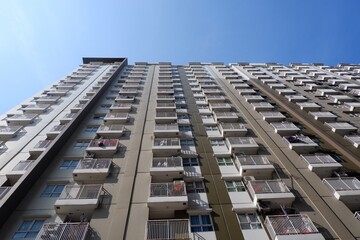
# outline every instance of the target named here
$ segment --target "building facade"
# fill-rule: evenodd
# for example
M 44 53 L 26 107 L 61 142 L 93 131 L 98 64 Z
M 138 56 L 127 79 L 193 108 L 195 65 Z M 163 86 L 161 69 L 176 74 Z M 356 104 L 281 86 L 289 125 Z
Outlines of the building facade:
M 83 63 L 68 75 L 5 114 L 0 123 L 0 239 L 59 239 L 63 240 L 112 239 L 148 240 L 163 239 L 205 240 L 244 239 L 312 240 L 319 239 L 360 239 L 360 150 L 360 136 L 358 132 L 360 125 L 360 65 L 342 64 L 335 66 L 296 63 L 286 66 L 274 63 L 237 63 L 233 64 L 192 62 L 187 65 L 174 65 L 168 62 L 153 63 L 141 62 L 129 65 L 126 58 L 84 58 Z

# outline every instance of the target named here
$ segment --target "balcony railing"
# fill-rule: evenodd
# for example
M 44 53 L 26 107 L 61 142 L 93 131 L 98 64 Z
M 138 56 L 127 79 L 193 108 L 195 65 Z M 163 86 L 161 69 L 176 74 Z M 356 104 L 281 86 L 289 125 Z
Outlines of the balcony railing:
M 165 147 L 168 146 L 180 146 L 180 139 L 176 138 L 163 138 L 159 139 L 155 139 L 154 142 L 154 146 L 161 146 L 159 147 L 163 146 Z
M 160 131 L 175 130 L 179 130 L 178 125 L 176 124 L 156 124 L 155 127 L 155 131 Z
M 250 191 L 256 194 L 276 193 L 286 193 L 290 192 L 290 191 L 286 185 L 285 184 L 285 183 L 280 180 L 252 180 L 254 181 L 249 181 L 248 184 L 247 184 Z
M 46 148 L 50 145 L 52 141 L 50 140 L 41 140 L 43 141 L 39 141 L 34 147 L 35 149 L 42 148 Z
M 16 165 L 15 166 L 12 170 L 13 171 L 26 171 L 27 169 L 34 161 L 30 160 L 26 160 L 28 161 L 22 161 L 20 162 Z
M 118 141 L 119 143 L 118 139 L 92 139 L 94 140 L 90 140 L 92 141 L 90 142 L 88 147 L 105 147 L 103 148 L 110 147 L 114 147 L 118 146 Z
M 110 167 L 111 163 L 111 159 L 84 159 L 80 161 L 77 166 L 76 169 L 107 169 Z
M 242 166 L 249 165 L 270 165 L 270 163 L 266 156 L 254 155 L 247 156 L 241 155 L 237 155 L 236 158 L 235 163 L 236 163 Z
M 102 189 L 102 185 L 98 184 L 94 185 L 66 185 L 64 189 L 60 195 L 58 199 L 60 200 L 69 199 L 99 199 Z
M 348 177 L 344 177 L 342 178 L 327 178 L 323 179 L 324 184 L 328 186 L 333 192 L 334 193 L 338 191 L 353 191 L 360 190 L 360 181 L 356 178 Z
M 175 167 L 181 167 L 183 166 L 182 162 L 182 158 L 180 157 L 162 157 L 160 158 L 153 158 L 152 165 L 152 167 L 157 168 Z
M 0 200 L 4 197 L 11 188 L 12 187 L 0 187 Z
M 38 114 L 16 114 L 14 115 L 13 115 L 9 117 L 6 118 L 6 120 L 30 120 L 34 119 L 37 115 Z
M 317 229 L 311 220 L 307 215 L 286 215 L 282 216 L 267 216 L 265 220 L 265 224 L 270 234 L 272 239 L 276 239 L 277 236 L 286 235 L 312 234 L 319 233 Z
M 256 142 L 253 138 L 249 137 L 228 137 L 227 139 L 230 144 L 233 145 L 252 144 L 256 144 Z
M 117 125 L 113 124 L 115 125 L 103 125 L 99 126 L 98 130 L 96 131 L 124 131 L 125 127 L 124 125 Z
M 189 233 L 189 220 L 187 219 L 175 219 L 173 220 L 149 220 L 147 223 L 147 234 L 146 239 L 149 240 L 189 240 L 191 239 Z
M 82 223 L 47 223 L 43 225 L 36 238 L 36 240 L 85 240 L 87 233 L 89 229 L 89 223 L 84 222 Z
M 182 196 L 186 196 L 185 183 L 182 181 L 175 181 L 172 183 L 152 183 L 150 186 L 150 197 L 169 197 Z

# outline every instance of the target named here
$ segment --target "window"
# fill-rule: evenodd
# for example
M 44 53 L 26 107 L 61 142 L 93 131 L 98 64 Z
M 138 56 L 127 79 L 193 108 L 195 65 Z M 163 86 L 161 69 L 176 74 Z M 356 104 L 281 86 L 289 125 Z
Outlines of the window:
M 233 162 L 231 158 L 229 157 L 217 157 L 216 159 L 219 166 L 232 166 L 233 164 Z
M 89 140 L 84 140 L 82 141 L 78 141 L 74 144 L 74 148 L 84 148 L 88 147 L 88 146 L 90 142 Z
M 87 126 L 85 130 L 85 132 L 96 132 L 98 130 L 98 126 Z
M 212 115 L 201 115 L 201 118 L 204 119 L 212 119 L 213 118 Z
M 225 146 L 225 142 L 222 140 L 211 140 L 211 145 L 214 146 Z
M 60 166 L 60 170 L 62 170 L 75 169 L 77 166 L 80 160 L 74 159 L 72 160 L 64 160 Z
M 183 158 L 183 166 L 199 166 L 198 158 Z
M 245 188 L 243 182 L 240 180 L 233 180 L 229 181 L 225 181 L 226 187 L 229 193 L 230 192 L 241 192 L 245 191 Z
M 187 109 L 187 107 L 183 105 L 176 105 L 176 109 Z
M 112 106 L 110 105 L 102 105 L 101 104 L 100 109 L 106 110 L 110 108 Z
M 248 229 L 261 229 L 262 227 L 260 222 L 256 213 L 241 213 L 237 214 L 240 224 L 241 229 L 245 230 Z
M 177 118 L 180 119 L 189 119 L 189 116 L 187 115 L 178 115 Z
M 205 190 L 204 185 L 202 181 L 198 181 L 196 182 L 186 182 L 186 189 L 187 193 L 201 193 L 205 192 Z
M 93 119 L 98 120 L 103 120 L 104 119 L 106 114 L 94 114 Z
M 41 229 L 45 221 L 46 220 L 38 219 L 30 219 L 28 220 L 24 220 L 18 229 L 15 233 L 13 237 L 13 239 L 30 238 L 36 238 L 36 237 Z
M 184 126 L 179 126 L 179 131 L 192 131 L 192 130 L 191 126 L 186 125 Z
M 198 232 L 213 231 L 212 221 L 211 220 L 210 215 L 192 215 L 191 217 L 190 215 L 191 228 L 191 232 Z
M 180 140 L 180 144 L 183 146 L 195 146 L 195 144 L 194 140 Z
M 50 197 L 59 197 L 61 193 L 65 186 L 65 185 L 58 184 L 60 185 L 52 184 L 48 184 L 45 189 L 41 195 L 41 197 L 49 198 Z

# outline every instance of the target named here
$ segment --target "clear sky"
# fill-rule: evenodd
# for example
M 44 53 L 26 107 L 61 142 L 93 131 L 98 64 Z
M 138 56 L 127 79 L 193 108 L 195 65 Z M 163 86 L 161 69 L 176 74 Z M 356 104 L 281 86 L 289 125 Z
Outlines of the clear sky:
M 102 1 L 78 0 L 44 1 L 34 0 L 28 1 L 0 0 L 0 65 L 1 69 L 0 82 L 0 115 L 68 73 L 80 64 L 83 56 L 112 57 L 128 57 L 130 63 L 137 61 L 157 62 L 162 61 L 185 64 L 190 61 L 200 61 L 204 62 L 221 61 L 226 63 L 237 62 L 276 62 L 286 64 L 293 62 L 322 62 L 328 65 L 336 64 L 340 62 L 360 63 L 360 0 L 196 0 L 125 0 Z

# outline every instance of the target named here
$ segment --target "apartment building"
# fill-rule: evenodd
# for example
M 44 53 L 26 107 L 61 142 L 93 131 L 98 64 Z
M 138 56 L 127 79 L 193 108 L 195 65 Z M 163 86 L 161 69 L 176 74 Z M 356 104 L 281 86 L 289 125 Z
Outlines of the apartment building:
M 108 239 L 153 240 L 158 239 L 179 240 L 270 239 L 275 240 L 360 239 L 360 134 L 360 64 L 340 64 L 336 66 L 294 63 L 287 66 L 274 63 L 236 63 L 232 64 L 191 62 L 186 65 L 176 65 L 169 62 L 150 63 L 146 62 L 128 63 L 126 58 L 83 58 L 83 63 L 66 76 L 3 115 L 0 121 L 0 239 L 73 240 Z

